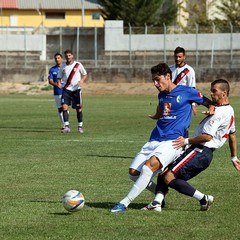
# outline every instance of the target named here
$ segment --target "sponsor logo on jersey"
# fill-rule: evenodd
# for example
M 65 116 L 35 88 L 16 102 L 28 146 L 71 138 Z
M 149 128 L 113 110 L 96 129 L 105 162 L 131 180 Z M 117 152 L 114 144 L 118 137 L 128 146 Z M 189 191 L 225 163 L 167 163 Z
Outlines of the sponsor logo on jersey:
M 169 103 L 164 103 L 163 117 L 164 116 L 170 116 L 171 110 L 171 105 L 173 104 Z

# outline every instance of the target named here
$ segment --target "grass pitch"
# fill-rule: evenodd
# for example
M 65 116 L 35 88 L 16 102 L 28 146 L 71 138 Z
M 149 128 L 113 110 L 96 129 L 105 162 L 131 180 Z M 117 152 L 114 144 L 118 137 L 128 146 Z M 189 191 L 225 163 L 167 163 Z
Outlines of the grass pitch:
M 197 239 L 240 239 L 239 226 L 240 217 L 239 210 L 240 195 L 239 174 L 232 166 L 227 144 L 215 153 L 214 159 L 211 167 L 190 182 L 204 193 L 211 194 L 216 198 L 209 212 L 200 212 L 198 202 L 194 199 L 182 195 L 171 189 L 166 199 L 168 205 L 161 213 L 140 211 L 140 208 L 152 200 L 153 195 L 146 190 L 129 206 L 129 210 L 123 214 L 112 214 L 108 211 L 120 200 L 125 196 L 133 184 L 128 178 L 128 168 L 134 156 L 148 139 L 155 122 L 146 116 L 155 112 L 157 101 L 156 96 L 106 96 L 84 97 L 84 123 L 85 133 L 81 135 L 77 133 L 77 123 L 75 111 L 70 110 L 70 125 L 72 132 L 68 134 L 61 134 L 59 120 L 53 98 L 49 96 L 33 96 L 9 95 L 0 97 L 1 114 L 0 121 L 0 137 L 1 141 L 0 156 L 1 173 L 0 177 L 1 191 L 1 218 L 0 233 L 1 239 L 94 239 Z M 70 214 L 65 211 L 61 202 L 64 193 L 71 189 L 80 190 L 85 196 L 86 204 L 81 211 Z M 231 102 L 235 110 L 237 128 L 239 128 L 239 98 L 232 98 Z M 198 106 L 199 114 L 193 117 L 191 132 L 202 117 L 200 113 L 202 108 Z M 239 140 L 237 145 L 240 152 Z

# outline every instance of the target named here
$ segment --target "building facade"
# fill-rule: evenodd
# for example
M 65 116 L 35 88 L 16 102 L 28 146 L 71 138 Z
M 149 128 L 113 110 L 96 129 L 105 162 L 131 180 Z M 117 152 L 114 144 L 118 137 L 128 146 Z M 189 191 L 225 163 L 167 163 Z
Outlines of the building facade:
M 104 20 L 101 16 L 101 7 L 96 1 L 92 0 L 0 0 L 0 27 L 30 27 L 34 28 L 41 27 L 104 27 Z

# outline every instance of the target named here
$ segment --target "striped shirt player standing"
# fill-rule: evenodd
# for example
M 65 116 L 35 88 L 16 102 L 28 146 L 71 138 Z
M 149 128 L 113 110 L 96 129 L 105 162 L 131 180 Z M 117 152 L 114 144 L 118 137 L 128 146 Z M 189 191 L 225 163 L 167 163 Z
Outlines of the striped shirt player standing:
M 61 121 L 62 127 L 63 130 L 64 128 L 63 111 L 61 102 L 62 92 L 62 87 L 59 87 L 58 85 L 58 81 L 57 77 L 58 73 L 59 70 L 62 65 L 62 60 L 63 62 L 62 56 L 60 53 L 56 53 L 54 56 L 54 58 L 56 65 L 50 68 L 49 71 L 48 78 L 49 84 L 53 86 L 53 91 L 54 97 L 58 111 L 59 117 Z
M 186 58 L 185 49 L 181 47 L 177 47 L 174 51 L 174 56 L 175 64 L 173 64 L 169 66 L 172 72 L 172 81 L 177 85 L 183 85 L 191 87 L 196 88 L 196 82 L 195 73 L 194 69 L 185 62 Z M 193 113 L 196 114 L 197 112 L 197 110 L 195 106 L 195 103 L 193 103 L 192 106 Z
M 154 184 L 151 179 L 155 173 L 162 172 L 174 159 L 180 155 L 182 149 L 174 149 L 172 141 L 173 140 L 180 136 L 186 136 L 186 132 L 191 120 L 192 113 L 191 104 L 194 102 L 206 106 L 210 105 L 211 101 L 204 97 L 195 89 L 191 87 L 176 85 L 172 82 L 171 75 L 171 71 L 167 64 L 161 63 L 151 68 L 152 80 L 159 92 L 158 96 L 159 106 L 159 115 L 157 123 L 150 136 L 149 140 L 142 148 L 138 154 L 137 154 L 129 168 L 129 173 L 130 177 L 135 183 L 125 198 L 115 205 L 110 211 L 114 213 L 121 212 L 125 212 L 129 204 L 147 187 L 151 188 Z M 155 186 L 151 189 L 155 190 Z
M 240 171 L 240 162 L 237 156 L 237 141 L 235 131 L 234 111 L 229 102 L 228 96 L 230 88 L 228 82 L 223 79 L 218 79 L 211 83 L 211 94 L 212 100 L 215 104 L 215 114 L 207 117 L 202 120 L 195 131 L 192 138 L 185 138 L 181 136 L 174 141 L 174 148 L 176 149 L 180 148 L 189 143 L 192 144 L 184 153 L 171 164 L 168 167 L 169 170 L 162 175 L 158 177 L 158 181 L 156 189 L 156 195 L 154 201 L 145 207 L 144 210 L 150 210 L 161 211 L 161 203 L 168 190 L 168 186 L 176 190 L 181 193 L 194 198 L 200 202 L 200 210 L 204 211 L 208 210 L 214 198 L 210 195 L 205 195 L 190 185 L 187 181 L 196 176 L 201 172 L 208 168 L 212 160 L 214 150 L 218 149 L 223 146 L 228 137 L 229 139 L 229 145 L 232 162 L 237 171 Z
M 62 97 L 63 117 L 65 126 L 61 133 L 67 133 L 71 131 L 69 125 L 69 119 L 68 106 L 71 105 L 73 109 L 76 109 L 78 124 L 78 133 L 84 133 L 83 129 L 82 98 L 81 85 L 86 81 L 87 77 L 87 72 L 83 66 L 80 62 L 74 61 L 73 54 L 71 50 L 67 50 L 64 52 L 66 60 L 66 64 L 63 64 L 58 73 L 58 85 L 63 87 Z

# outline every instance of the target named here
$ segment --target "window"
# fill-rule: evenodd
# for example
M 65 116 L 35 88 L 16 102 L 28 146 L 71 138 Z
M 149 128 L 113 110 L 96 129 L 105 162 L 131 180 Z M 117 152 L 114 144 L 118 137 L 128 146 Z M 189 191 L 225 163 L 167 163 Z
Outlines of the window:
M 45 18 L 48 19 L 54 19 L 52 20 L 57 19 L 65 19 L 65 12 L 46 12 L 45 14 Z
M 96 13 L 92 13 L 92 19 L 95 20 L 99 20 L 100 18 L 100 13 L 98 12 L 94 12 Z

